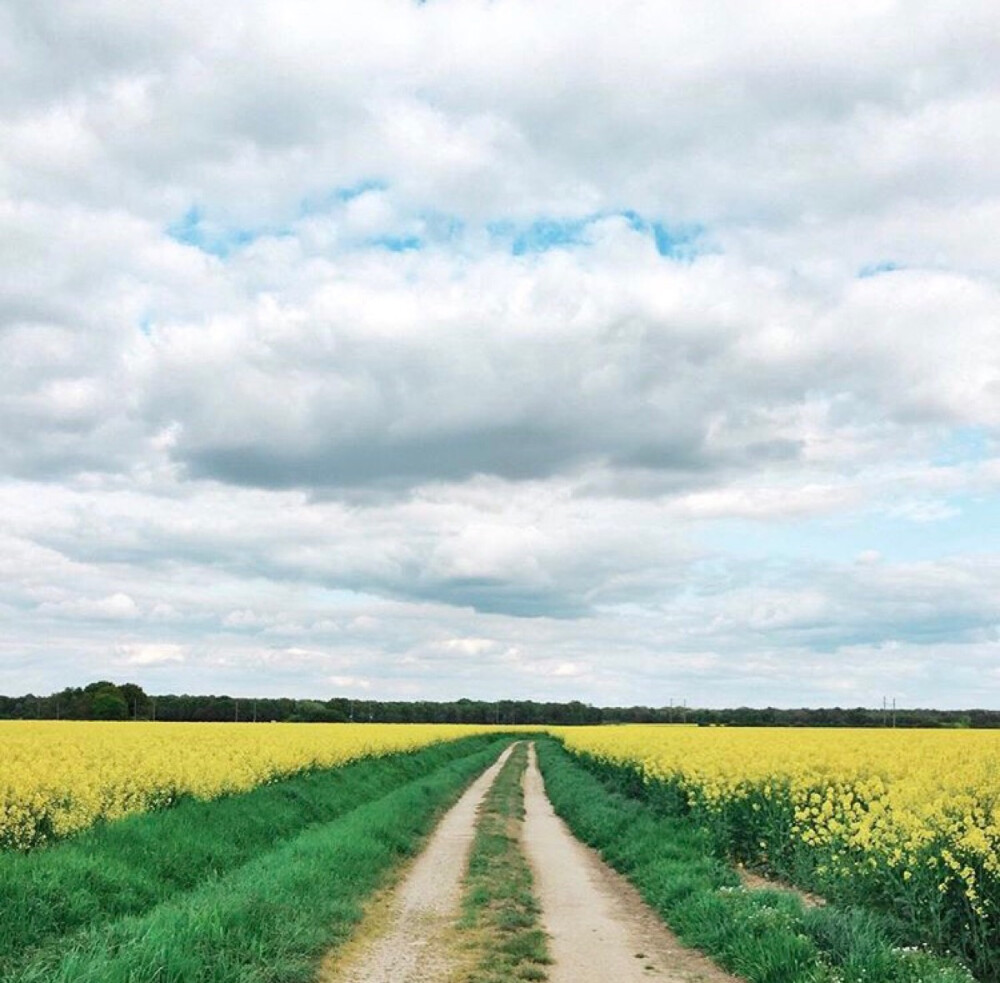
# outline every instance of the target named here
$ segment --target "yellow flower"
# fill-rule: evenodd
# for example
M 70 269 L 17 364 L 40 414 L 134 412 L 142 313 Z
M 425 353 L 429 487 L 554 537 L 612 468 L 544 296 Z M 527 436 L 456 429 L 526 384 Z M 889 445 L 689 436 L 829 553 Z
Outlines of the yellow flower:
M 403 751 L 498 728 L 461 725 L 368 724 L 205 724 L 0 721 L 0 847 L 23 849 L 77 832 L 100 820 L 111 820 L 168 805 L 184 794 L 206 799 L 243 791 L 305 769 L 335 767 L 362 757 Z

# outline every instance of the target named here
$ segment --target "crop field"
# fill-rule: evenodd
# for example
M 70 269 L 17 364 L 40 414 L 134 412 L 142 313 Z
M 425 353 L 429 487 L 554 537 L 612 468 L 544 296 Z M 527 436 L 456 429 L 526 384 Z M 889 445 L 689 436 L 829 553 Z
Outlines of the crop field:
M 2 722 L 0 731 L 0 983 L 119 983 L 315 979 L 319 962 L 355 931 L 367 898 L 420 846 L 448 807 L 525 728 L 453 725 Z M 627 725 L 545 728 L 554 740 L 535 734 L 546 793 L 570 829 L 623 872 L 682 939 L 750 983 L 1000 983 L 1000 804 L 1000 734 L 988 731 L 820 730 Z M 822 896 L 828 907 L 808 909 L 794 892 L 779 894 L 742 883 L 735 864 Z M 527 882 L 509 889 L 526 913 L 535 910 Z M 503 823 L 517 825 L 520 805 L 509 804 Z M 528 969 L 540 980 L 545 965 L 533 956 Z M 489 885 L 479 884 L 472 897 L 487 897 Z
M 617 770 L 634 794 L 673 814 L 685 815 L 710 832 L 718 849 L 729 857 L 838 901 L 888 912 L 908 925 L 914 939 L 960 955 L 986 979 L 1000 977 L 1000 735 L 992 731 L 951 731 L 723 729 L 636 725 L 620 727 L 555 729 L 568 750 L 587 759 L 593 768 Z
M 216 794 L 235 785 L 235 776 L 223 782 L 222 761 L 245 764 L 235 774 L 256 787 L 206 800 L 186 794 L 164 807 L 94 824 L 62 839 L 25 850 L 0 850 L 0 982 L 11 983 L 239 983 L 252 979 L 288 982 L 314 980 L 319 959 L 353 932 L 366 898 L 412 853 L 467 784 L 491 764 L 510 739 L 488 734 L 468 735 L 468 729 L 369 726 L 363 730 L 332 725 L 323 730 L 302 725 L 244 727 L 209 724 L 155 731 L 140 724 L 123 723 L 105 728 L 59 727 L 77 740 L 79 772 L 105 755 L 103 774 L 118 782 L 127 771 L 114 741 L 129 749 L 141 783 L 141 756 L 132 741 L 175 761 L 172 780 L 198 775 L 198 763 L 217 777 L 212 786 L 194 786 Z M 277 781 L 263 763 L 275 764 L 275 744 L 299 749 L 276 760 L 299 770 Z M 339 755 L 346 760 L 329 768 L 307 766 Z M 170 763 L 155 759 L 157 776 L 170 773 Z M 244 762 L 256 751 L 259 768 L 254 772 Z M 73 778 L 71 757 L 62 778 Z
M 305 770 L 335 767 L 357 759 L 411 750 L 489 730 L 485 727 L 464 725 L 346 724 L 280 724 L 252 726 L 233 724 L 54 722 L 0 721 L 0 746 L 4 757 L 0 775 L 0 848 L 28 849 L 79 831 L 96 823 L 165 807 L 186 796 L 205 800 L 244 791 Z

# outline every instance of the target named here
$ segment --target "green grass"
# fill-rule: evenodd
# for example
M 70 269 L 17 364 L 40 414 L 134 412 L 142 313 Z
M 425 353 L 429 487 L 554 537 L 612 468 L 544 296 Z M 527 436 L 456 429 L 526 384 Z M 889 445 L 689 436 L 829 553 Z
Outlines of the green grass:
M 647 781 L 636 765 L 580 754 L 577 759 L 611 786 L 626 795 L 646 802 L 657 811 L 700 824 L 709 832 L 716 855 L 820 895 L 837 906 L 879 913 L 882 923 L 893 925 L 890 934 L 902 945 L 924 945 L 935 952 L 957 956 L 985 983 L 1000 983 L 1000 921 L 993 916 L 1000 903 L 1000 881 L 983 855 L 974 849 L 963 849 L 950 834 L 941 833 L 921 846 L 906 864 L 892 863 L 884 853 L 872 853 L 851 843 L 845 834 L 833 835 L 822 843 L 807 843 L 795 832 L 797 803 L 788 782 L 771 781 L 766 791 L 759 785 L 710 805 L 691 793 L 680 775 Z M 946 849 L 953 855 L 950 863 L 967 867 L 976 883 L 976 896 L 970 896 L 965 877 L 950 876 L 942 858 Z M 822 784 L 815 791 L 825 794 Z
M 752 983 L 967 983 L 973 977 L 956 962 L 903 947 L 891 920 L 862 909 L 829 907 L 807 909 L 796 895 L 785 891 L 744 891 L 735 872 L 717 855 L 711 834 L 683 816 L 668 815 L 648 802 L 621 792 L 613 775 L 604 774 L 604 782 L 552 740 L 542 740 L 536 743 L 547 790 L 555 808 L 579 838 L 600 851 L 605 860 L 631 880 L 683 942 L 709 953 L 718 963 Z
M 50 983 L 153 983 L 213 983 L 309 980 L 321 952 L 346 937 L 360 914 L 360 904 L 390 868 L 411 852 L 439 815 L 509 739 L 478 737 L 299 776 L 237 796 L 208 803 L 188 801 L 169 811 L 130 818 L 33 854 L 0 856 L 0 980 L 9 983 L 46 980 Z
M 532 873 L 520 847 L 520 830 L 524 815 L 522 780 L 527 761 L 527 746 L 522 742 L 516 746 L 483 802 L 471 851 L 464 898 L 462 928 L 476 930 L 476 942 L 481 954 L 477 967 L 466 979 L 468 983 L 511 983 L 523 980 L 537 981 L 547 979 L 543 966 L 549 963 L 546 936 L 539 924 L 540 909 L 533 892 Z

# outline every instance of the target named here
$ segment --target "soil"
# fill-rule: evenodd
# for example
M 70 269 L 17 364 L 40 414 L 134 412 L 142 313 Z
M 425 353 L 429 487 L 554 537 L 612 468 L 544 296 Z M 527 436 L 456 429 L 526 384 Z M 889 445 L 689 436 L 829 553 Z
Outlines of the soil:
M 826 905 L 826 899 L 816 894 L 805 891 L 785 882 L 769 878 L 738 865 L 737 872 L 745 889 L 750 890 L 774 890 L 783 891 L 797 895 L 806 907 L 821 907 Z
M 548 801 L 532 744 L 524 780 L 525 804 L 522 844 L 533 872 L 553 964 L 546 969 L 549 983 L 632 983 L 654 980 L 664 983 L 740 983 L 701 954 L 682 946 L 627 880 L 603 863 L 598 854 L 575 839 Z M 509 748 L 499 760 L 478 778 L 441 822 L 424 850 L 393 888 L 387 890 L 370 906 L 356 938 L 330 955 L 322 969 L 318 983 L 449 983 L 467 975 L 477 960 L 457 928 L 464 876 L 475 827 L 478 807 L 510 752 Z
M 554 811 L 546 795 L 532 746 L 525 784 L 524 848 L 534 871 L 536 892 L 543 911 L 542 924 L 550 935 L 550 953 L 554 961 L 548 972 L 550 983 L 636 983 L 655 979 L 667 983 L 738 983 L 735 978 L 721 970 L 700 953 L 684 948 L 643 900 L 631 884 L 600 860 L 599 854 L 577 841 Z
M 478 777 L 438 825 L 425 848 L 394 889 L 382 895 L 369 910 L 354 941 L 333 954 L 324 965 L 319 978 L 320 983 L 442 983 L 454 977 L 463 964 L 463 954 L 456 940 L 454 926 L 459 918 L 463 879 L 474 832 L 478 807 L 510 752 L 509 747 L 491 767 Z

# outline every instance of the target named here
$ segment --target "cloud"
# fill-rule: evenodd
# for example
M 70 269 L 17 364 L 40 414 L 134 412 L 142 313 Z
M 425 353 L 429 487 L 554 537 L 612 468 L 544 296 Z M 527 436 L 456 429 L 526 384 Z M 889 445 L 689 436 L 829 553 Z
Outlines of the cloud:
M 911 10 L 852 2 L 805 13 L 786 4 L 677 5 L 377 0 L 348 12 L 263 0 L 142 7 L 109 0 L 82 14 L 55 0 L 17 1 L 3 8 L 0 50 L 9 82 L 0 98 L 0 604 L 11 629 L 0 646 L 3 686 L 50 688 L 115 671 L 152 674 L 158 686 L 303 694 L 366 686 L 373 695 L 530 695 L 610 701 L 801 702 L 858 699 L 903 678 L 913 699 L 973 700 L 973 678 L 995 650 L 1000 421 L 998 250 L 1000 95 L 996 5 L 972 0 Z
M 330 676 L 327 681 L 333 686 L 341 691 L 345 690 L 349 691 L 356 690 L 364 691 L 370 689 L 371 685 L 370 680 L 349 676 Z
M 43 602 L 39 607 L 40 612 L 87 619 L 130 620 L 139 616 L 139 609 L 132 597 L 122 592 L 118 592 L 101 598 L 78 598 L 57 602 Z
M 957 278 L 919 276 L 876 292 L 851 284 L 823 305 L 791 298 L 784 284 L 758 284 L 750 272 L 722 258 L 708 257 L 683 267 L 663 260 L 640 234 L 621 227 L 611 242 L 593 246 L 585 256 L 558 253 L 526 261 L 490 255 L 475 263 L 430 256 L 363 264 L 344 281 L 325 280 L 307 306 L 284 310 L 268 300 L 242 320 L 164 327 L 145 354 L 149 387 L 145 411 L 156 427 L 176 427 L 171 454 L 193 476 L 258 487 L 406 489 L 430 481 L 460 481 L 480 473 L 522 481 L 606 466 L 621 474 L 650 473 L 694 484 L 826 453 L 834 442 L 858 434 L 868 454 L 898 443 L 899 432 L 975 423 L 993 426 L 1000 369 L 988 338 L 999 305 L 995 290 Z M 964 344 L 945 344 L 945 326 L 958 315 Z M 904 319 L 918 339 L 903 353 L 895 345 Z M 295 366 L 294 387 L 285 383 L 289 366 Z
M 186 648 L 182 645 L 162 643 L 134 643 L 117 646 L 116 653 L 119 664 L 125 667 L 158 665 L 166 663 L 181 663 L 185 661 L 186 655 Z
M 447 640 L 444 644 L 445 649 L 450 652 L 455 652 L 463 656 L 476 656 L 489 651 L 495 644 L 494 640 L 479 638 L 455 638 Z

